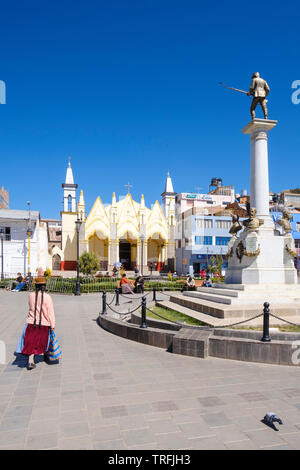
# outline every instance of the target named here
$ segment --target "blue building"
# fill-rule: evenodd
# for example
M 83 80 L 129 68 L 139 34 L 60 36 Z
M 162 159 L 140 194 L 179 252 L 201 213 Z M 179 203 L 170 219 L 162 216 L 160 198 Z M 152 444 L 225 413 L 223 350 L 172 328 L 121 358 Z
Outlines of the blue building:
M 228 265 L 225 256 L 228 250 L 227 245 L 231 238 L 229 231 L 232 224 L 232 215 L 206 215 L 201 211 L 195 211 L 195 209 L 184 212 L 177 220 L 176 229 L 176 270 L 179 274 L 186 275 L 190 273 L 198 274 L 203 269 L 207 269 L 212 257 L 219 255 L 223 256 L 223 261 L 222 270 L 226 269 Z

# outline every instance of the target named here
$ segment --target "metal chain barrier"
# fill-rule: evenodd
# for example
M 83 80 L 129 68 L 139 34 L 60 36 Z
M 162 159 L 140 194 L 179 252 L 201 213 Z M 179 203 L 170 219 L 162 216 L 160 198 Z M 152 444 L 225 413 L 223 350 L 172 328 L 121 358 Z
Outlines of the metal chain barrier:
M 156 316 L 164 320 L 177 325 L 181 325 L 181 323 L 175 322 L 164 317 L 156 313 L 147 307 L 147 310 Z
M 293 326 L 300 327 L 300 325 L 298 324 L 296 324 L 285 319 L 279 317 L 271 313 L 269 315 L 281 321 L 289 324 Z
M 136 296 L 131 298 L 135 299 L 139 299 L 145 297 L 143 296 L 147 296 L 152 293 L 152 291 L 148 291 L 150 292 L 147 292 L 147 294 L 144 294 L 138 297 L 137 298 Z M 119 295 L 125 298 L 129 298 L 127 297 L 128 295 L 127 293 L 126 295 L 121 293 Z
M 225 328 L 234 326 L 248 322 L 252 320 L 260 317 L 264 315 L 263 313 L 262 313 L 248 319 L 231 324 L 225 325 L 214 326 L 212 327 L 216 329 L 219 328 Z
M 113 312 L 118 314 L 121 315 L 127 315 L 133 313 L 139 309 L 141 308 L 141 304 L 139 305 L 138 306 L 138 307 L 131 311 L 127 312 L 120 312 L 115 310 L 109 305 L 107 305 Z
M 109 306 L 114 302 L 116 295 L 115 293 L 110 303 L 107 303 L 107 306 Z

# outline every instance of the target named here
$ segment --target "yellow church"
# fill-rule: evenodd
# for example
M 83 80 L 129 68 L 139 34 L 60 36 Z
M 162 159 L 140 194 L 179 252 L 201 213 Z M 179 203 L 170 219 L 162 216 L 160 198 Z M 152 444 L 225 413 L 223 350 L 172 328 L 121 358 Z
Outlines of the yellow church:
M 166 179 L 165 189 L 162 195 L 162 206 L 157 200 L 149 210 L 146 206 L 143 194 L 139 202 L 134 201 L 129 191 L 130 185 L 128 185 L 128 194 L 118 200 L 113 192 L 111 204 L 103 205 L 100 196 L 95 201 L 90 213 L 86 215 L 84 196 L 82 190 L 77 203 L 77 184 L 74 183 L 73 172 L 69 160 L 65 181 L 62 185 L 64 194 L 64 207 L 61 213 L 61 229 L 62 233 L 61 248 L 54 247 L 50 255 L 60 259 L 61 271 L 76 271 L 77 249 L 77 240 L 76 221 L 80 221 L 79 240 L 79 255 L 85 251 L 97 253 L 100 261 L 100 270 L 111 273 L 115 263 L 121 263 L 128 272 L 137 269 L 145 275 L 151 270 L 157 271 L 175 271 L 175 194 L 169 172 Z

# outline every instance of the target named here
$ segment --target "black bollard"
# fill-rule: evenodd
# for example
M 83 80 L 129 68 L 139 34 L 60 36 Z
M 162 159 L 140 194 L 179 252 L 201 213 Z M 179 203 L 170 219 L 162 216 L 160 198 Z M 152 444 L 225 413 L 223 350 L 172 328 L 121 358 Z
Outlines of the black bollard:
M 157 301 L 156 296 L 156 287 L 153 287 L 153 301 Z
M 267 302 L 264 303 L 264 308 L 263 313 L 264 311 L 263 330 L 263 336 L 261 340 L 261 341 L 266 342 L 271 342 L 271 339 L 269 333 L 269 324 L 270 304 Z
M 120 305 L 119 300 L 119 290 L 117 287 L 115 291 L 116 297 L 116 301 L 115 306 L 119 306 Z
M 142 297 L 142 312 L 141 323 L 140 328 L 147 328 L 146 319 L 146 296 Z
M 102 315 L 103 315 L 107 314 L 106 305 L 106 291 L 103 291 L 102 298 Z

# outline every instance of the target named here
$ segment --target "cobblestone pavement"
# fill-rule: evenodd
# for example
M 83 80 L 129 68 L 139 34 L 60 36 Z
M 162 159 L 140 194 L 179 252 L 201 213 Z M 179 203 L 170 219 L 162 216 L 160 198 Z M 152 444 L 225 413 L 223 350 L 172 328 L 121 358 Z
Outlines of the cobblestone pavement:
M 7 355 L 7 365 L 0 365 L 0 449 L 7 449 L 258 449 L 300 449 L 300 369 L 292 367 L 257 364 L 209 358 L 205 360 L 172 354 L 160 349 L 133 342 L 114 336 L 100 328 L 96 322 L 101 302 L 100 295 L 84 295 L 80 297 L 53 295 L 57 321 L 56 333 L 63 347 L 63 357 L 59 365 L 50 365 L 40 362 L 35 370 L 27 371 L 24 362 L 17 361 L 14 352 L 26 318 L 28 293 L 0 292 L 0 339 L 6 343 Z M 268 410 L 277 413 L 284 423 L 277 432 L 267 427 L 260 421 Z

